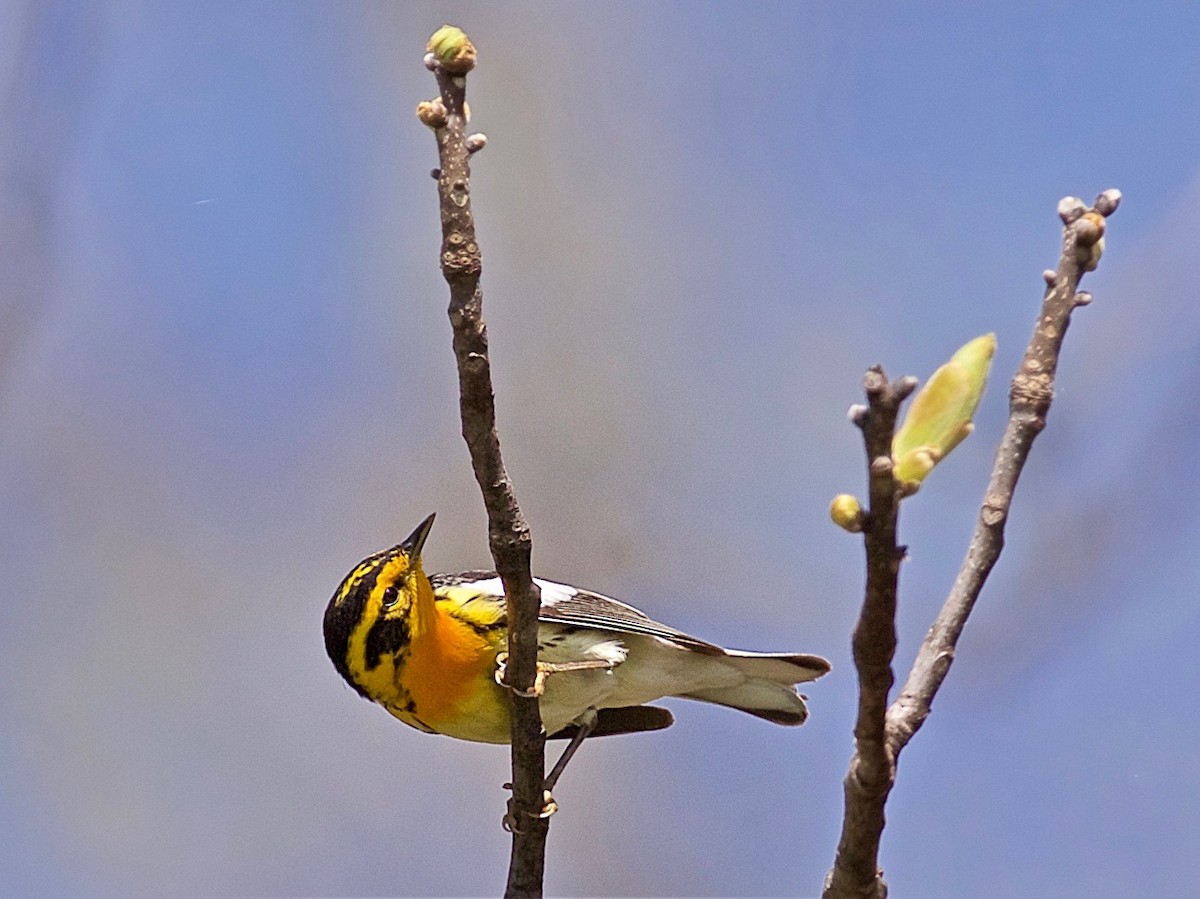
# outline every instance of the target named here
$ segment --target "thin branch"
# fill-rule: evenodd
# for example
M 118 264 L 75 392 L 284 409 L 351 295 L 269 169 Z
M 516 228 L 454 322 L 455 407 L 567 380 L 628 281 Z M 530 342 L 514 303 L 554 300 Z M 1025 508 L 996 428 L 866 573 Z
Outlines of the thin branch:
M 1077 290 L 1082 274 L 1095 268 L 1102 252 L 1105 220 L 1119 205 L 1120 191 L 1103 192 L 1091 209 L 1074 197 L 1060 201 L 1058 211 L 1065 224 L 1061 257 L 1056 271 L 1044 272 L 1047 287 L 1037 325 L 1010 390 L 1010 417 L 1000 445 L 970 547 L 949 596 L 922 645 L 897 701 L 884 711 L 892 680 L 891 662 L 895 648 L 895 603 L 898 566 L 903 553 L 895 544 L 898 504 L 894 484 L 889 491 L 882 483 L 884 469 L 891 475 L 889 451 L 896 410 L 889 421 L 879 410 L 880 396 L 887 396 L 888 385 L 878 368 L 867 373 L 868 406 L 853 417 L 864 431 L 871 471 L 871 508 L 863 523 L 868 567 L 866 597 L 854 640 L 854 656 L 860 684 L 859 718 L 855 728 L 856 748 L 845 783 L 845 816 L 835 862 L 825 881 L 824 899 L 885 899 L 888 888 L 878 867 L 878 852 L 885 819 L 885 803 L 894 783 L 898 756 L 927 718 L 933 700 L 953 661 L 957 641 L 983 586 L 1003 547 L 1003 531 L 1019 476 L 1035 436 L 1044 428 L 1052 397 L 1059 355 L 1072 310 L 1091 301 L 1091 295 Z
M 915 379 L 902 378 L 890 384 L 880 366 L 869 369 L 863 381 L 868 407 L 857 407 L 854 419 L 862 430 L 868 463 L 869 507 L 861 521 L 867 560 L 867 579 L 862 609 L 853 636 L 853 652 L 859 683 L 859 703 L 855 732 L 855 750 L 844 783 L 845 816 L 834 867 L 826 881 L 826 895 L 886 896 L 886 887 L 879 892 L 853 892 L 854 884 L 876 882 L 878 845 L 884 822 L 883 809 L 894 778 L 894 759 L 887 745 L 884 723 L 889 693 L 894 681 L 892 666 L 897 641 L 895 621 L 899 568 L 905 551 L 896 542 L 900 492 L 892 470 L 891 448 L 899 407 L 916 385 Z
M 548 820 L 543 814 L 544 740 L 538 700 L 532 694 L 536 676 L 539 593 L 530 572 L 531 538 L 503 464 L 497 435 L 486 326 L 482 317 L 481 258 L 471 210 L 469 157 L 485 143 L 481 135 L 466 135 L 465 71 L 451 72 L 431 53 L 425 60 L 436 76 L 441 98 L 418 107 L 418 116 L 435 130 L 440 162 L 437 178 L 442 233 L 441 268 L 450 290 L 449 314 L 459 377 L 462 430 L 488 514 L 490 550 L 506 593 L 508 633 L 507 685 L 511 687 L 512 797 L 507 821 L 512 823 L 513 840 L 506 897 L 541 896 Z M 470 47 L 470 62 L 474 63 L 474 49 Z
M 1063 341 L 1074 309 L 1091 301 L 1091 295 L 1077 291 L 1083 273 L 1094 269 L 1099 260 L 1106 218 L 1119 206 L 1120 192 L 1111 188 L 1100 195 L 1090 210 L 1076 197 L 1060 200 L 1059 213 L 1065 222 L 1062 251 L 1056 272 L 1045 272 L 1047 287 L 1036 327 L 1010 389 L 1010 416 L 995 461 L 970 546 L 952 589 L 920 649 L 903 689 L 887 713 L 888 744 L 897 755 L 922 725 L 929 714 L 933 700 L 954 659 L 957 642 L 985 582 L 1003 547 L 1005 526 L 1015 489 L 1034 439 L 1045 426 L 1054 391 L 1054 378 Z

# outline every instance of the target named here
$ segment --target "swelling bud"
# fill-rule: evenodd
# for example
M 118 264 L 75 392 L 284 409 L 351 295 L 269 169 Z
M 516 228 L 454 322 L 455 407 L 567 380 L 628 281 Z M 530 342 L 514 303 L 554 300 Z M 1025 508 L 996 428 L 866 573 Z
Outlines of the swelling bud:
M 902 426 L 893 437 L 892 452 L 895 477 L 908 493 L 915 492 L 929 472 L 973 431 L 972 419 L 985 386 L 995 348 L 995 338 L 992 333 L 971 341 L 958 350 L 951 359 L 934 373 L 913 400 Z

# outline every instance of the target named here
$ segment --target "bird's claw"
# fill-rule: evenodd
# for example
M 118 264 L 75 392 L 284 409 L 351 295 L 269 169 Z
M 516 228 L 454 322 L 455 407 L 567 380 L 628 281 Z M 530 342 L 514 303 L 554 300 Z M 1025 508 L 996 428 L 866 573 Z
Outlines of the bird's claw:
M 534 820 L 539 820 L 548 818 L 557 812 L 559 807 L 549 790 L 543 790 L 543 806 L 539 812 L 526 812 L 525 816 Z M 502 820 L 502 825 L 506 832 L 513 833 L 522 833 L 526 832 L 518 825 L 517 814 L 515 808 L 515 798 L 509 798 L 507 805 L 507 810 Z M 503 788 L 511 790 L 513 785 L 507 782 Z
M 539 698 L 544 692 L 547 675 L 557 673 L 586 670 L 605 669 L 611 670 L 615 664 L 609 660 L 593 659 L 559 663 L 537 662 L 534 682 L 530 690 L 525 690 L 507 683 L 506 676 L 507 652 L 499 652 L 496 657 L 495 681 L 502 686 L 506 686 L 519 696 L 527 698 Z
M 530 690 L 525 690 L 506 683 L 506 670 L 508 656 L 508 652 L 499 652 L 496 657 L 496 669 L 494 677 L 499 685 L 509 687 L 516 695 L 526 698 L 538 698 L 543 694 L 545 687 L 545 679 L 552 667 L 540 662 L 537 665 L 534 682 Z
M 535 673 L 534 681 L 531 689 L 525 690 L 515 687 L 510 687 L 516 695 L 526 698 L 538 698 L 544 693 L 545 685 L 545 679 L 548 672 L 542 663 L 538 663 Z

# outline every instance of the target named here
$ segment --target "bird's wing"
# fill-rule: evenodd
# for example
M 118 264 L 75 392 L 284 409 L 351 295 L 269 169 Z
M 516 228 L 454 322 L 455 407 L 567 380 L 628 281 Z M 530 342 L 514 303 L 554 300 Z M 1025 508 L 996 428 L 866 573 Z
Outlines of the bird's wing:
M 607 596 L 556 582 L 534 578 L 541 591 L 540 621 L 547 623 L 621 633 L 642 634 L 661 638 L 704 654 L 722 655 L 726 652 L 720 647 L 653 620 L 636 608 Z M 436 574 L 429 578 L 439 595 L 454 595 L 460 603 L 470 603 L 472 597 L 493 602 L 503 599 L 503 583 L 493 571 L 471 571 L 458 574 Z
M 724 655 L 724 650 L 720 647 L 653 620 L 634 607 L 604 595 L 541 579 L 535 579 L 542 590 L 542 605 L 539 615 L 541 621 L 586 628 L 658 637 L 705 654 Z

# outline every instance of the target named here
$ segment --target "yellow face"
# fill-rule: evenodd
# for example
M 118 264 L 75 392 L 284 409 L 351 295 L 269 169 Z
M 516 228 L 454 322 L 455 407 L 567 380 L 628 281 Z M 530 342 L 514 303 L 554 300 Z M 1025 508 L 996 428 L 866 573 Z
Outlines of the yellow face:
M 341 675 L 360 695 L 385 707 L 394 716 L 417 729 L 488 742 L 505 742 L 509 736 L 507 696 L 495 681 L 496 656 L 503 642 L 503 602 L 481 603 L 455 602 L 453 592 L 440 603 L 422 568 L 420 552 L 433 518 L 429 518 L 404 543 L 366 558 L 348 574 L 332 597 L 325 612 L 324 630 L 327 652 Z
M 324 619 L 324 632 L 327 651 L 336 668 L 353 688 L 363 696 L 389 705 L 396 701 L 395 670 L 406 654 L 415 629 L 420 629 L 420 616 L 414 614 L 422 585 L 429 585 L 421 570 L 420 551 L 432 523 L 431 515 L 407 540 L 393 548 L 376 553 L 360 562 L 346 577 L 328 604 Z

